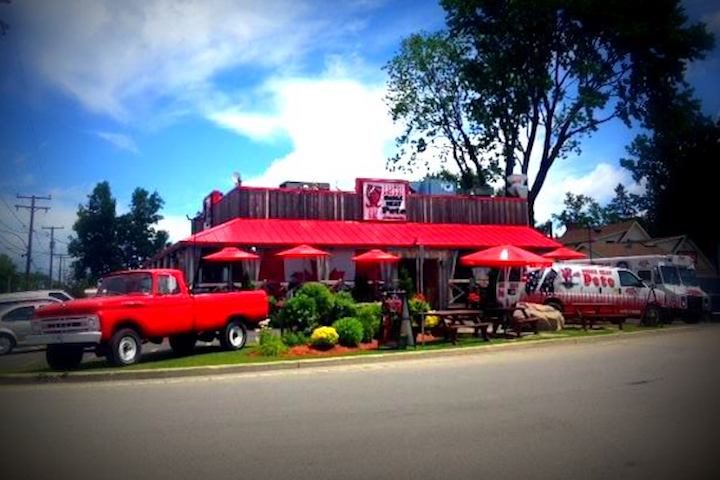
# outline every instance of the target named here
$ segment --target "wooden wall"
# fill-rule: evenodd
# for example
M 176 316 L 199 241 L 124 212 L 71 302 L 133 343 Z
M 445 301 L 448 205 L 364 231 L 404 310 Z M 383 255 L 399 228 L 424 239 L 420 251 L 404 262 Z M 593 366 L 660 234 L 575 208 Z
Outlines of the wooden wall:
M 362 220 L 362 209 L 359 195 L 353 192 L 280 189 L 269 189 L 243 187 L 232 190 L 213 206 L 213 225 L 218 225 L 234 218 L 272 218 L 295 219 L 337 220 Z M 406 207 L 409 222 L 430 223 L 488 224 L 528 225 L 527 202 L 512 198 L 502 198 L 459 196 L 430 196 L 409 194 Z M 197 216 L 192 222 L 192 233 L 203 230 L 203 219 Z

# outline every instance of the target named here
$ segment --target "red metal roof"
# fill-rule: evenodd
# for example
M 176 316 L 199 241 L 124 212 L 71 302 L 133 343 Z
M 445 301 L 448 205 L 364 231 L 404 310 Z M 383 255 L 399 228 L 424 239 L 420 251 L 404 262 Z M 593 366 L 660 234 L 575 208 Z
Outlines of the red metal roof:
M 558 242 L 527 226 L 509 225 L 480 225 L 413 223 L 383 223 L 348 221 L 303 220 L 283 219 L 255 219 L 238 218 L 190 236 L 183 242 L 193 244 L 222 245 L 284 246 L 306 243 L 317 246 L 382 247 L 410 247 L 418 245 L 437 248 L 482 248 L 508 244 L 524 248 L 553 249 L 562 246 Z

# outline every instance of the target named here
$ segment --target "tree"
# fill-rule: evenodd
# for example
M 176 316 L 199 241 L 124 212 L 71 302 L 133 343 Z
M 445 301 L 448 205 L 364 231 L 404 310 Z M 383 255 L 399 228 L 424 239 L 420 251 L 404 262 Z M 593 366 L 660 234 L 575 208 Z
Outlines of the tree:
M 603 209 L 596 200 L 588 196 L 581 194 L 575 195 L 567 191 L 564 201 L 564 210 L 559 214 L 553 214 L 552 219 L 568 228 L 572 226 L 593 227 L 601 226 L 605 224 L 605 217 Z
M 472 123 L 479 157 L 502 160 L 506 177 L 519 165 L 521 173 L 527 174 L 536 158 L 540 165 L 528 195 L 530 221 L 534 222 L 534 204 L 554 163 L 580 149 L 581 140 L 610 120 L 619 119 L 626 123 L 646 117 L 652 98 L 674 92 L 684 84 L 683 73 L 688 62 L 701 57 L 712 45 L 712 38 L 701 24 L 686 26 L 687 20 L 679 0 L 650 1 L 592 0 L 443 0 L 451 41 L 463 47 L 461 55 L 450 57 L 449 63 L 460 63 L 459 87 L 471 90 L 459 105 Z M 444 93 L 444 83 L 419 71 L 418 78 L 429 80 L 422 87 Z M 428 129 L 442 129 L 443 124 L 421 109 Z M 431 113 L 443 114 L 445 104 L 424 104 Z M 407 116 L 423 121 L 418 113 L 408 109 Z M 407 89 L 417 88 L 413 82 L 407 82 Z M 448 68 L 449 72 L 458 72 L 458 67 Z M 419 70 L 412 64 L 407 68 Z
M 165 247 L 168 240 L 168 235 L 166 231 L 157 231 L 154 227 L 163 217 L 158 213 L 165 203 L 156 191 L 151 194 L 146 190 L 141 188 L 136 188 L 132 195 L 130 212 L 118 218 L 120 244 L 122 253 L 122 262 L 125 268 L 139 268 L 143 262 Z
M 78 218 L 73 227 L 77 236 L 71 239 L 68 248 L 68 253 L 77 259 L 74 264 L 74 276 L 76 280 L 86 280 L 91 283 L 96 282 L 99 277 L 113 270 L 138 268 L 150 257 L 166 245 L 168 238 L 167 231 L 156 231 L 153 225 L 163 218 L 158 213 L 164 202 L 156 191 L 151 194 L 142 188 L 137 188 L 133 193 L 129 212 L 118 217 L 116 213 L 116 201 L 112 196 L 109 183 L 105 181 L 97 184 L 93 191 L 88 197 L 88 203 L 78 207 Z
M 442 166 L 441 173 L 458 181 L 461 190 L 468 191 L 485 187 L 498 176 L 499 171 L 496 159 L 485 160 L 480 156 L 487 146 L 481 144 L 480 123 L 471 121 L 468 115 L 469 107 L 474 95 L 464 80 L 461 71 L 464 46 L 443 32 L 431 34 L 414 34 L 402 42 L 400 52 L 385 67 L 389 76 L 386 100 L 394 121 L 403 123 L 405 130 L 396 140 L 400 152 L 388 161 L 389 168 L 411 171 L 418 167 L 419 161 L 430 174 L 429 155 L 437 154 Z M 448 159 L 458 173 L 447 171 Z
M 604 211 L 604 219 L 605 223 L 613 223 L 638 217 L 642 209 L 638 206 L 641 204 L 640 196 L 628 192 L 622 184 L 618 184 L 615 189 L 615 197 L 609 202 Z
M 10 257 L 5 254 L 0 254 L 0 292 L 8 292 L 12 291 L 18 287 L 20 278 L 18 274 L 16 266 Z
M 660 102 L 654 107 L 656 113 L 649 125 L 653 133 L 639 134 L 628 148 L 629 157 L 622 159 L 620 164 L 631 171 L 634 179 L 646 182 L 646 193 L 642 199 L 645 203 L 649 232 L 655 236 L 664 236 L 687 234 L 710 259 L 715 258 L 720 240 L 717 229 L 698 219 L 698 214 L 717 203 L 713 193 L 715 178 L 707 173 L 717 170 L 716 164 L 720 156 L 720 125 L 701 114 L 698 104 L 687 93 L 668 101 Z
M 118 240 L 118 232 L 116 212 L 116 200 L 112 196 L 110 186 L 106 180 L 97 184 L 89 196 L 86 205 L 79 205 L 77 214 L 78 218 L 73 227 L 76 235 L 70 242 L 68 246 L 68 253 L 77 260 L 73 263 L 74 277 L 79 280 L 87 278 L 91 282 L 95 282 L 100 276 L 114 270 L 120 269 L 122 265 L 121 251 Z

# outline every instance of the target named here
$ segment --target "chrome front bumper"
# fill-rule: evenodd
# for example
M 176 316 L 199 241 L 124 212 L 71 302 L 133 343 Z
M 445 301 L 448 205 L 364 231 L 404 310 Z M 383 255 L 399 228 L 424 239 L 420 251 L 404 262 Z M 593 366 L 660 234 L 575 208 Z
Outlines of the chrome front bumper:
M 38 345 L 61 344 L 96 344 L 100 343 L 101 337 L 101 331 L 93 331 L 91 332 L 57 333 L 38 334 L 28 335 L 25 342 L 26 345 Z

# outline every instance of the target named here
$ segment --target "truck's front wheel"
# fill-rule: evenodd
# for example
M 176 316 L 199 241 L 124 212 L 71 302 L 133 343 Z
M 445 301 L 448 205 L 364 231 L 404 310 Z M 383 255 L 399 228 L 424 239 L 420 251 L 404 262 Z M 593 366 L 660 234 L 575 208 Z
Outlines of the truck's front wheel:
M 46 360 L 49 366 L 55 370 L 69 370 L 77 368 L 81 363 L 84 352 L 84 347 L 80 345 L 48 345 L 46 351 Z
M 127 366 L 138 362 L 141 357 L 141 342 L 139 336 L 135 330 L 128 328 L 124 328 L 116 332 L 113 336 L 110 342 L 110 353 L 109 358 L 112 363 L 117 366 Z
M 229 350 L 238 350 L 244 347 L 247 339 L 247 330 L 244 324 L 240 321 L 232 319 L 220 333 L 220 341 L 223 348 Z

